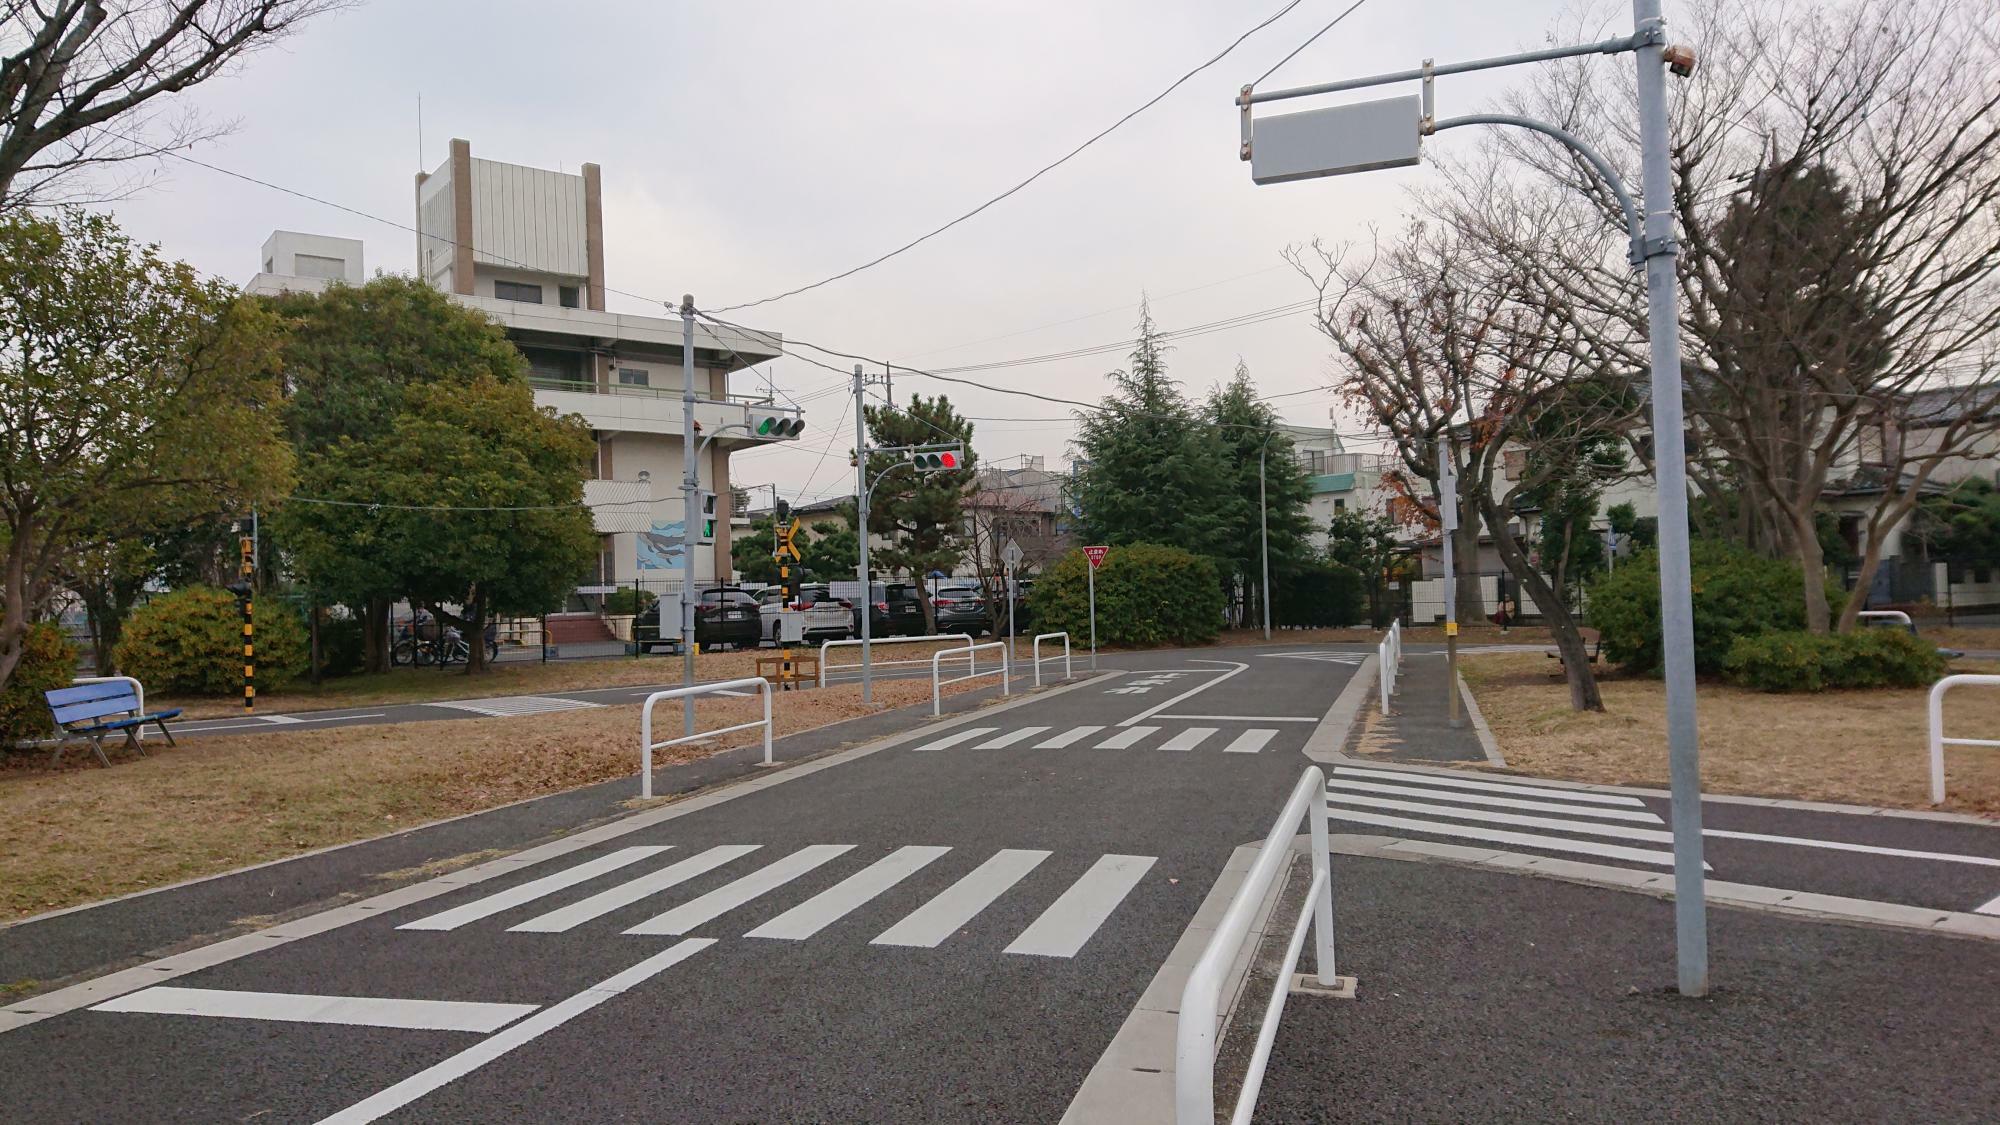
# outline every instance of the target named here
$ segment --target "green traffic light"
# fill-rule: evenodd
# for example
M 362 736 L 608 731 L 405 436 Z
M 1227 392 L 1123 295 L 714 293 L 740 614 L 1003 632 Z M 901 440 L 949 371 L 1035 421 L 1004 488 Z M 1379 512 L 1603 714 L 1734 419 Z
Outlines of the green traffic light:
M 777 420 L 774 416 L 766 416 L 760 422 L 755 432 L 759 436 L 767 436 L 770 432 Z

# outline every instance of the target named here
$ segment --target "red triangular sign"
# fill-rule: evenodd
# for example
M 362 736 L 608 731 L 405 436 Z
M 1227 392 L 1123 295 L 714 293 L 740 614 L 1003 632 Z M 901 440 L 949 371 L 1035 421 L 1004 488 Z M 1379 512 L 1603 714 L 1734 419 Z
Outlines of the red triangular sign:
M 1092 569 L 1100 568 L 1109 550 L 1108 546 L 1087 546 L 1083 548 Z

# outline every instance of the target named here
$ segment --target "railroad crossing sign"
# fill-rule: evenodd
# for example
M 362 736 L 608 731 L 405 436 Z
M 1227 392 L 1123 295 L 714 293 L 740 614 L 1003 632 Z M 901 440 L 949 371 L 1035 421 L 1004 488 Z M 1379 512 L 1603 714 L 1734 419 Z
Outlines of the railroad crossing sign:
M 793 540 L 800 529 L 800 521 L 795 518 L 776 530 L 776 544 L 774 550 L 774 560 L 800 562 L 802 557 Z
M 1108 546 L 1085 546 L 1083 550 L 1093 570 L 1100 568 L 1108 552 Z

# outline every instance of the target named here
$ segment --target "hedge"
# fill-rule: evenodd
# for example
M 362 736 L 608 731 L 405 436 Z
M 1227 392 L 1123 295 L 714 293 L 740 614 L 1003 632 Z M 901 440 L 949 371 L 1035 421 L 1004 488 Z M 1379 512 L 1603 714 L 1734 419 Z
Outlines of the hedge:
M 1280 578 L 1275 584 L 1271 615 L 1275 625 L 1290 627 L 1344 627 L 1360 622 L 1365 610 L 1365 592 L 1360 574 L 1352 568 L 1336 563 L 1316 563 Z
M 1694 542 L 1691 551 L 1695 662 L 1699 673 L 1722 673 L 1732 645 L 1740 637 L 1799 630 L 1805 627 L 1802 577 L 1795 563 L 1769 559 L 1721 542 Z M 1604 656 L 1631 672 L 1656 672 L 1661 654 L 1657 553 L 1649 550 L 1640 552 L 1589 586 L 1588 621 L 1600 631 Z M 1845 595 L 1829 588 L 1832 613 L 1838 614 Z
M 212 587 L 190 587 L 156 597 L 134 611 L 126 626 L 116 654 L 120 672 L 140 679 L 150 694 L 229 694 L 241 692 L 244 666 L 241 614 L 237 599 L 230 592 Z M 260 689 L 281 686 L 305 672 L 310 650 L 305 625 L 295 608 L 271 596 L 257 602 L 255 641 L 256 682 Z
M 1948 659 L 1932 645 L 1905 631 L 1888 628 L 1870 628 L 1847 634 L 1822 635 L 1795 630 L 1737 638 L 1724 663 L 1728 681 L 1763 692 L 1818 692 L 1828 690 L 1892 687 L 1926 688 L 1944 674 Z
M 1213 562 L 1178 548 L 1148 544 L 1111 548 L 1096 577 L 1097 637 L 1100 645 L 1138 647 L 1211 643 L 1221 628 L 1225 597 Z M 1089 564 L 1081 551 L 1070 552 L 1047 569 L 1036 581 L 1029 604 L 1039 631 L 1068 631 L 1074 645 L 1087 645 L 1090 634 L 1088 607 Z
M 14 671 L 0 691 L 0 749 L 20 742 L 51 736 L 54 732 L 54 725 L 43 693 L 69 684 L 76 670 L 76 654 L 57 625 L 48 621 L 31 625 L 24 639 L 22 655 Z

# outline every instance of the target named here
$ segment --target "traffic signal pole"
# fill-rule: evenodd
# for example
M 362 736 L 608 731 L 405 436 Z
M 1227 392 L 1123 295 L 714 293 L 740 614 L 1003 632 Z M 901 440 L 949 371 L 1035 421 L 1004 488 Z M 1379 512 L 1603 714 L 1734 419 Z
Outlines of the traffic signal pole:
M 681 644 L 683 656 L 683 687 L 692 688 L 695 683 L 695 620 L 696 612 L 695 563 L 698 511 L 698 457 L 695 426 L 694 305 L 691 294 L 685 294 L 681 306 L 683 325 L 683 445 L 684 453 L 681 618 Z M 694 735 L 695 715 L 693 698 L 691 694 L 682 700 L 684 736 Z
M 865 380 L 862 367 L 857 362 L 853 369 L 852 389 L 856 430 L 856 474 L 858 570 L 863 606 L 860 614 L 862 650 L 862 701 L 865 707 L 872 704 L 872 686 L 871 623 L 873 604 L 869 567 L 869 511 L 868 502 L 866 428 L 864 411 L 865 397 Z

